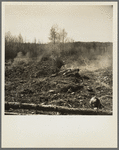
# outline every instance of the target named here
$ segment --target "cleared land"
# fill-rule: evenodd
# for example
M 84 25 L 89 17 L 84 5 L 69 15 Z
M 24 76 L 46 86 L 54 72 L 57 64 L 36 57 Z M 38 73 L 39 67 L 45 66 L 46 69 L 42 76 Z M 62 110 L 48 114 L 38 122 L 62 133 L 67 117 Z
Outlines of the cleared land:
M 18 114 L 22 115 L 29 114 L 37 114 L 58 115 L 81 114 L 79 113 L 73 113 L 72 109 L 79 110 L 95 112 L 91 114 L 96 114 L 95 111 L 90 108 L 89 103 L 90 99 L 94 96 L 97 96 L 105 107 L 101 111 L 105 111 L 111 115 L 113 103 L 112 100 L 113 99 L 112 94 L 113 96 L 112 90 L 113 86 L 112 77 L 113 70 L 112 69 L 112 64 L 110 64 L 110 58 L 106 55 L 99 55 L 93 59 L 84 59 L 76 55 L 69 55 L 71 56 L 62 55 L 61 60 L 65 61 L 65 65 L 61 69 L 57 70 L 57 66 L 52 58 L 48 56 L 43 58 L 39 61 L 32 60 L 28 60 L 27 63 L 24 61 L 20 61 L 20 63 L 15 63 L 16 59 L 11 63 L 6 62 L 5 67 L 5 110 L 6 114 Z M 65 71 L 68 69 L 76 69 L 79 68 L 79 72 L 72 71 L 68 74 L 64 74 L 60 71 Z M 19 107 L 15 108 L 12 103 L 10 104 L 9 102 L 18 102 Z M 49 107 L 49 109 L 38 109 L 38 105 L 45 107 Z M 22 107 L 25 104 L 33 104 L 33 107 L 28 106 L 27 108 Z M 60 111 L 57 109 L 65 109 L 69 111 Z M 55 111 L 50 107 L 57 108 Z

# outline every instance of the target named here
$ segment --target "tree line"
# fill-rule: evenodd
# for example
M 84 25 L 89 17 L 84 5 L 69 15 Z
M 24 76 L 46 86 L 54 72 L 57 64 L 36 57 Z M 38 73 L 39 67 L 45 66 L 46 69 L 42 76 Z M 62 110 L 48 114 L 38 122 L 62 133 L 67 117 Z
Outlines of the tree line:
M 49 37 L 50 42 L 47 44 L 40 43 L 40 46 L 36 41 L 36 37 L 32 43 L 26 43 L 23 38 L 21 34 L 21 33 L 17 36 L 13 36 L 9 30 L 6 34 L 5 32 L 5 58 L 6 60 L 10 59 L 14 59 L 17 55 L 17 53 L 22 52 L 23 55 L 27 55 L 25 54 L 29 53 L 30 57 L 34 58 L 40 55 L 45 52 L 50 54 L 52 51 L 54 55 L 55 53 L 59 55 L 60 54 L 64 56 L 64 55 L 68 56 L 67 55 L 83 54 L 86 56 L 87 53 L 88 58 L 91 54 L 91 58 L 94 54 L 99 54 L 104 52 L 106 50 L 111 52 L 112 47 L 111 45 L 113 44 L 109 43 L 90 42 L 73 42 L 75 41 L 67 36 L 68 34 L 64 28 L 62 29 L 57 26 L 59 25 L 53 25 L 50 30 L 48 39 Z

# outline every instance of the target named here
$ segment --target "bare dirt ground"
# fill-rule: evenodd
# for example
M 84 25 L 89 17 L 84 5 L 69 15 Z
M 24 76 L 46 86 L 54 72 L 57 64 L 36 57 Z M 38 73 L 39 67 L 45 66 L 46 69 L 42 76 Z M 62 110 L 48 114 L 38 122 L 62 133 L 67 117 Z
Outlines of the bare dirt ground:
M 61 68 L 61 70 L 65 70 L 68 68 L 80 68 L 79 73 L 71 73 L 68 75 L 63 75 L 63 73 L 55 74 L 56 69 L 51 58 L 47 59 L 44 59 L 38 62 L 36 61 L 32 61 L 28 63 L 23 63 L 15 65 L 6 63 L 5 68 L 5 102 L 12 102 L 29 103 L 45 105 L 56 106 L 62 106 L 68 108 L 82 108 L 86 109 L 90 108 L 89 103 L 90 99 L 94 96 L 97 96 L 101 101 L 104 106 L 104 110 L 108 111 L 112 111 L 113 102 L 112 101 L 112 84 L 113 86 L 112 77 L 112 71 L 113 71 L 111 66 L 107 66 L 103 68 L 97 68 L 89 66 L 86 66 L 86 64 L 82 65 L 73 66 L 73 61 L 65 58 L 61 58 L 65 61 L 66 66 Z M 38 110 L 37 112 L 33 109 L 14 109 L 9 107 L 4 112 L 11 112 L 24 115 L 27 114 L 35 114 L 58 115 L 62 115 L 62 113 L 51 111 L 43 111 Z M 63 114 L 68 115 L 68 112 Z

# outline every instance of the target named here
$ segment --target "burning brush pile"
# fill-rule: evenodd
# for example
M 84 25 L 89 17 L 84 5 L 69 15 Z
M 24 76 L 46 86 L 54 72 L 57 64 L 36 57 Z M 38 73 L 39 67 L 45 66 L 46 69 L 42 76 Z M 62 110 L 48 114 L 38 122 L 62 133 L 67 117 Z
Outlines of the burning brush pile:
M 22 112 L 22 114 L 95 114 L 95 111 L 90 110 L 90 106 L 89 102 L 92 97 L 96 95 L 99 97 L 104 96 L 107 91 L 111 97 L 112 93 L 112 89 L 109 87 L 99 90 L 102 86 L 101 84 L 96 82 L 97 77 L 91 72 L 80 74 L 80 68 L 66 68 L 64 61 L 58 57 L 54 58 L 50 57 L 47 58 L 43 58 L 39 61 L 29 60 L 26 61 L 28 62 L 22 61 L 16 64 L 14 63 L 6 63 L 5 68 L 5 107 L 6 113 L 13 112 L 19 114 Z M 103 101 L 103 105 L 107 104 L 108 110 L 112 110 L 112 98 L 107 97 L 109 100 Z M 109 112 L 105 114 L 110 114 Z M 101 90 L 103 91 L 101 94 Z

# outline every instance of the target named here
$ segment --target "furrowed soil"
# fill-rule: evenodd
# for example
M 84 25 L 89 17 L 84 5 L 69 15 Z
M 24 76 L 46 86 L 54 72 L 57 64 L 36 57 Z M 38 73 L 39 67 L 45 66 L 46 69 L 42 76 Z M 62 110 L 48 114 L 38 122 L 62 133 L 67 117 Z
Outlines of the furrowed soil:
M 56 68 L 54 64 L 53 63 L 52 59 L 48 59 L 39 61 L 40 62 L 34 61 L 30 61 L 27 63 L 23 63 L 15 65 L 6 63 L 5 68 L 5 102 L 12 102 L 29 103 L 45 105 L 58 106 L 63 106 L 69 108 L 83 108 L 87 109 L 90 108 L 89 102 L 90 100 L 93 96 L 97 96 L 101 101 L 104 106 L 103 110 L 110 111 L 112 111 L 112 105 L 113 107 L 112 100 L 112 84 L 113 86 L 112 77 L 112 67 L 108 66 L 104 68 L 92 69 L 91 70 L 89 65 L 85 67 L 85 64 L 76 66 L 76 68 L 80 69 L 78 75 L 73 73 L 68 76 L 61 74 L 56 74 Z M 36 114 L 36 111 L 37 110 L 23 109 L 14 109 L 10 108 L 10 109 L 5 110 L 5 112 L 12 112 L 20 114 Z M 55 115 L 59 114 L 60 116 L 61 114 L 56 112 L 50 111 L 42 111 L 38 110 L 37 114 Z M 68 58 L 61 58 L 66 61 L 65 62 L 66 66 L 61 68 L 61 70 L 64 70 L 69 67 L 70 68 L 73 61 L 70 60 L 70 64 Z M 52 74 L 56 75 L 52 76 Z M 72 67 L 75 68 L 75 66 Z

